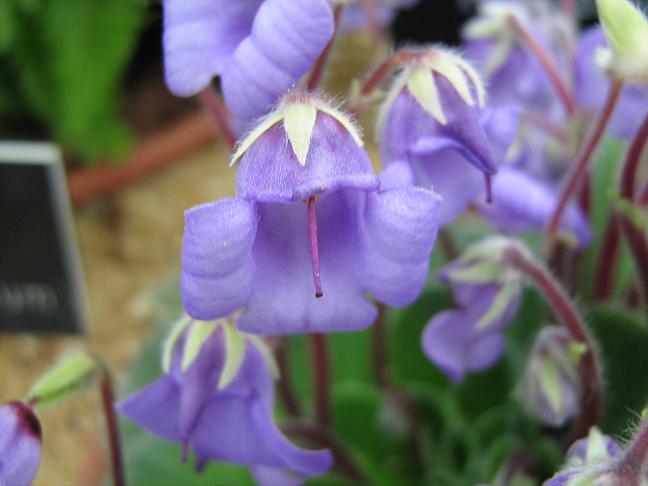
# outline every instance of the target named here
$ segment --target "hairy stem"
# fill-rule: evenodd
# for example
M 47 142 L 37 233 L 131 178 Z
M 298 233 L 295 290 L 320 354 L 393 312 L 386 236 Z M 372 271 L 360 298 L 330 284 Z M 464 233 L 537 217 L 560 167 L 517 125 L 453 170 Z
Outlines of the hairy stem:
M 646 466 L 648 462 L 648 422 L 644 421 L 637 432 L 634 438 L 614 466 L 615 476 L 620 483 L 629 486 L 638 486 L 643 483 L 642 478 L 645 474 Z
M 335 7 L 333 12 L 335 27 L 334 33 L 326 46 L 316 61 L 309 75 L 306 85 L 307 90 L 311 91 L 316 89 L 320 84 L 334 44 L 338 32 L 339 22 L 344 6 L 343 4 L 337 4 Z
M 562 78 L 560 72 L 553 59 L 551 54 L 545 49 L 531 33 L 526 30 L 514 16 L 510 16 L 508 20 L 511 27 L 517 36 L 520 42 L 534 55 L 541 65 L 560 99 L 566 112 L 570 117 L 574 115 L 576 111 L 576 105 L 572 95 Z
M 310 339 L 313 364 L 313 378 L 315 415 L 317 421 L 320 425 L 327 426 L 330 422 L 330 381 L 329 358 L 326 338 L 326 334 L 315 333 L 310 335 Z
M 212 116 L 225 140 L 232 149 L 236 145 L 237 138 L 232 129 L 229 121 L 228 112 L 220 97 L 216 94 L 211 86 L 208 86 L 199 93 L 199 98 L 203 106 Z
M 637 224 L 626 211 L 617 210 L 617 214 L 623 234 L 628 245 L 636 267 L 644 299 L 648 298 L 648 243 L 643 227 Z M 647 114 L 637 132 L 631 144 L 621 170 L 619 192 L 621 199 L 634 205 L 636 175 L 640 164 L 641 156 L 648 141 L 648 114 Z
M 546 268 L 515 246 L 511 245 L 505 252 L 504 261 L 527 276 L 543 294 L 545 298 L 550 304 L 556 316 L 574 340 L 584 344 L 586 349 L 579 361 L 579 372 L 581 384 L 581 410 L 578 418 L 570 435 L 570 443 L 577 439 L 586 436 L 591 426 L 599 421 L 602 412 L 603 396 L 602 378 L 600 361 L 594 341 L 581 315 L 564 289 Z
M 581 149 L 568 175 L 562 189 L 557 203 L 549 220 L 547 228 L 547 232 L 550 239 L 554 238 L 561 219 L 570 199 L 587 173 L 589 163 L 599 144 L 602 139 L 604 132 L 613 112 L 621 91 L 623 85 L 621 81 L 614 80 L 610 87 L 604 107 L 597 120 L 593 131 Z
M 593 297 L 597 300 L 604 300 L 610 297 L 612 293 L 616 266 L 618 261 L 621 234 L 619 223 L 616 215 L 611 214 L 607 221 L 602 240 L 602 244 L 596 266 L 596 273 L 594 279 Z
M 294 417 L 301 417 L 301 408 L 298 400 L 293 388 L 292 383 L 289 362 L 289 355 L 288 342 L 286 336 L 280 340 L 275 351 L 275 357 L 280 374 L 277 386 L 278 395 L 282 403 L 288 414 Z
M 100 387 L 102 406 L 107 429 L 111 460 L 113 482 L 114 486 L 125 486 L 125 479 L 121 441 L 117 418 L 114 406 L 115 400 L 114 386 L 112 377 L 109 371 L 104 367 L 102 371 Z

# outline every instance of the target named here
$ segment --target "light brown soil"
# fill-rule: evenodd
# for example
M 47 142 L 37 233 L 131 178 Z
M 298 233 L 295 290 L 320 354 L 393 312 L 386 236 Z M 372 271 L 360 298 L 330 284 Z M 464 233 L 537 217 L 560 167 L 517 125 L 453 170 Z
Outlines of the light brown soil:
M 234 195 L 234 171 L 227 168 L 227 151 L 223 145 L 216 144 L 179 162 L 172 167 L 116 195 L 109 203 L 104 202 L 76 211 L 75 218 L 86 278 L 91 319 L 89 334 L 83 338 L 41 337 L 0 334 L 0 402 L 24 397 L 34 380 L 47 369 L 58 356 L 68 350 L 87 346 L 100 355 L 112 366 L 119 378 L 147 335 L 150 321 L 150 306 L 146 297 L 161 279 L 170 278 L 178 271 L 183 225 L 183 211 L 192 205 Z M 101 474 L 101 461 L 106 460 L 105 436 L 97 391 L 90 389 L 82 395 L 55 408 L 39 411 L 44 435 L 44 448 L 42 464 L 35 486 L 68 485 L 92 486 Z

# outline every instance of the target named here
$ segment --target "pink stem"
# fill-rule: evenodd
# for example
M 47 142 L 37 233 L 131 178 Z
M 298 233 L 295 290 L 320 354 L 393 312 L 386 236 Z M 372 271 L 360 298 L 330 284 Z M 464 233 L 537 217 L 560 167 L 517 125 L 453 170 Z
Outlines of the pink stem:
M 382 27 L 378 18 L 377 5 L 376 0 L 361 0 L 361 5 L 367 18 L 369 29 L 376 42 L 381 42 L 384 37 L 384 32 Z
M 525 29 L 515 17 L 509 16 L 509 22 L 512 28 L 520 40 L 539 61 L 558 95 L 567 113 L 571 116 L 575 115 L 576 109 L 575 101 L 569 90 L 565 84 L 555 63 L 551 55 L 537 40 L 532 34 Z
M 231 148 L 235 146 L 237 138 L 231 127 L 227 113 L 228 113 L 227 109 L 219 96 L 217 96 L 210 85 L 199 93 L 199 99 L 207 111 L 211 114 L 219 129 L 223 137 Z
M 317 229 L 317 224 L 315 206 L 315 197 L 311 196 L 308 200 L 308 221 L 309 229 L 310 247 L 312 268 L 315 291 L 315 297 L 320 299 L 323 295 L 321 284 L 320 266 Z
M 337 36 L 339 25 L 339 20 L 341 16 L 343 8 L 343 4 L 338 4 L 334 9 L 333 15 L 334 15 L 335 30 L 333 35 L 324 49 L 316 61 L 311 71 L 306 84 L 307 91 L 315 90 L 321 82 L 335 39 Z
M 623 85 L 621 81 L 615 80 L 611 84 L 603 110 L 600 114 L 592 133 L 580 151 L 563 187 L 558 202 L 548 223 L 547 232 L 552 239 L 556 232 L 563 213 L 572 195 L 587 172 L 588 165 L 602 138 L 606 127 L 611 117 L 620 94 Z
M 315 333 L 310 335 L 311 349 L 313 362 L 314 382 L 313 381 L 314 391 L 315 413 L 318 424 L 325 426 L 330 424 L 330 398 L 329 394 L 330 382 L 329 357 L 327 343 L 325 334 Z
M 633 440 L 616 463 L 614 469 L 616 473 L 615 476 L 619 484 L 623 484 L 629 486 L 636 486 L 642 483 L 641 479 L 645 474 L 645 468 L 648 461 L 648 422 L 644 422 L 641 426 Z

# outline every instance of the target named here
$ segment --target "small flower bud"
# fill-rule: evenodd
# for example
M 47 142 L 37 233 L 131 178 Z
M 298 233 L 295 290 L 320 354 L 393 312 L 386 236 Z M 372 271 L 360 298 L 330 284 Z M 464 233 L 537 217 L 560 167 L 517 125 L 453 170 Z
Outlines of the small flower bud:
M 648 84 L 648 37 L 648 20 L 643 12 L 629 0 L 597 0 L 596 3 L 601 23 L 610 46 L 609 50 L 601 52 L 598 58 L 599 63 L 613 75 L 626 82 L 641 84 Z
M 574 343 L 571 339 L 566 329 L 554 325 L 541 330 L 537 337 L 518 390 L 518 395 L 529 411 L 549 426 L 560 427 L 577 414 L 579 405 L 580 388 L 576 363 L 575 355 L 572 351 Z
M 14 485 L 29 485 L 33 482 L 40 464 L 42 443 L 41 427 L 38 419 L 29 405 L 22 402 L 14 401 L 0 404 L 0 484 L 9 486 Z

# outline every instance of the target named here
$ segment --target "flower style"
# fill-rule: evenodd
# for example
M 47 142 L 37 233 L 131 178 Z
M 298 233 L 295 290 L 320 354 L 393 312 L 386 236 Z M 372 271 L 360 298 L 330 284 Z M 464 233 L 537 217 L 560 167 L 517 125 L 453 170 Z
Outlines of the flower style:
M 429 257 L 436 235 L 440 197 L 432 192 L 418 188 L 402 187 L 393 171 L 386 171 L 380 179 L 374 173 L 357 131 L 346 116 L 312 95 L 289 94 L 276 111 L 270 114 L 241 143 L 231 160 L 239 165 L 237 176 L 237 197 L 199 206 L 186 212 L 181 283 L 184 307 L 193 318 L 204 320 L 219 318 L 246 307 L 237 324 L 241 330 L 257 334 L 279 334 L 360 330 L 369 326 L 376 318 L 376 308 L 367 299 L 367 293 L 388 305 L 403 306 L 412 302 L 420 291 L 426 277 Z
M 171 92 L 181 96 L 193 95 L 208 86 L 214 76 L 220 76 L 225 103 L 239 120 L 249 121 L 266 113 L 286 90 L 292 87 L 310 68 L 332 37 L 335 28 L 330 5 L 324 0 L 206 0 L 199 1 L 164 0 L 164 31 L 163 38 L 166 80 Z
M 30 405 L 22 402 L 14 401 L 0 404 L 0 484 L 9 486 L 14 485 L 31 485 L 37 473 L 41 461 L 42 438 L 40 424 Z
M 326 471 L 332 465 L 332 457 L 329 451 L 310 451 L 295 447 L 279 430 L 273 422 L 272 413 L 274 402 L 273 374 L 276 370 L 271 355 L 260 339 L 238 333 L 231 321 L 196 322 L 186 317 L 180 321 L 166 341 L 163 359 L 164 377 L 123 400 L 118 406 L 119 411 L 137 424 L 163 439 L 183 443 L 183 458 L 187 458 L 189 448 L 193 449 L 197 458 L 196 466 L 199 470 L 210 460 L 219 460 L 249 466 L 289 470 L 304 475 L 318 475 Z
M 508 239 L 500 237 L 491 237 L 470 247 L 459 259 L 443 268 L 438 276 L 441 280 L 451 285 L 458 308 L 438 313 L 427 324 L 422 336 L 422 347 L 429 359 L 439 366 L 452 381 L 459 382 L 464 379 L 466 371 L 477 371 L 486 369 L 493 365 L 502 355 L 505 346 L 503 330 L 513 319 L 518 309 L 521 292 L 521 276 L 515 271 L 503 268 L 498 260 L 501 249 L 510 244 Z
M 405 162 L 411 164 L 415 184 L 424 187 L 432 186 L 445 198 L 441 218 L 444 225 L 457 217 L 470 202 L 481 195 L 484 175 L 488 178 L 495 173 L 500 153 L 496 154 L 488 139 L 487 130 L 497 130 L 496 138 L 506 146 L 512 141 L 517 123 L 517 117 L 512 111 L 504 110 L 500 115 L 484 109 L 486 93 L 475 70 L 460 57 L 452 52 L 435 48 L 411 51 L 411 58 L 394 81 L 379 112 L 377 129 L 382 157 L 386 164 Z
M 563 425 L 578 413 L 580 401 L 580 387 L 576 359 L 578 352 L 577 345 L 573 342 L 567 330 L 557 326 L 550 326 L 542 329 L 537 336 L 518 390 L 518 394 L 529 411 L 550 426 L 559 427 Z

